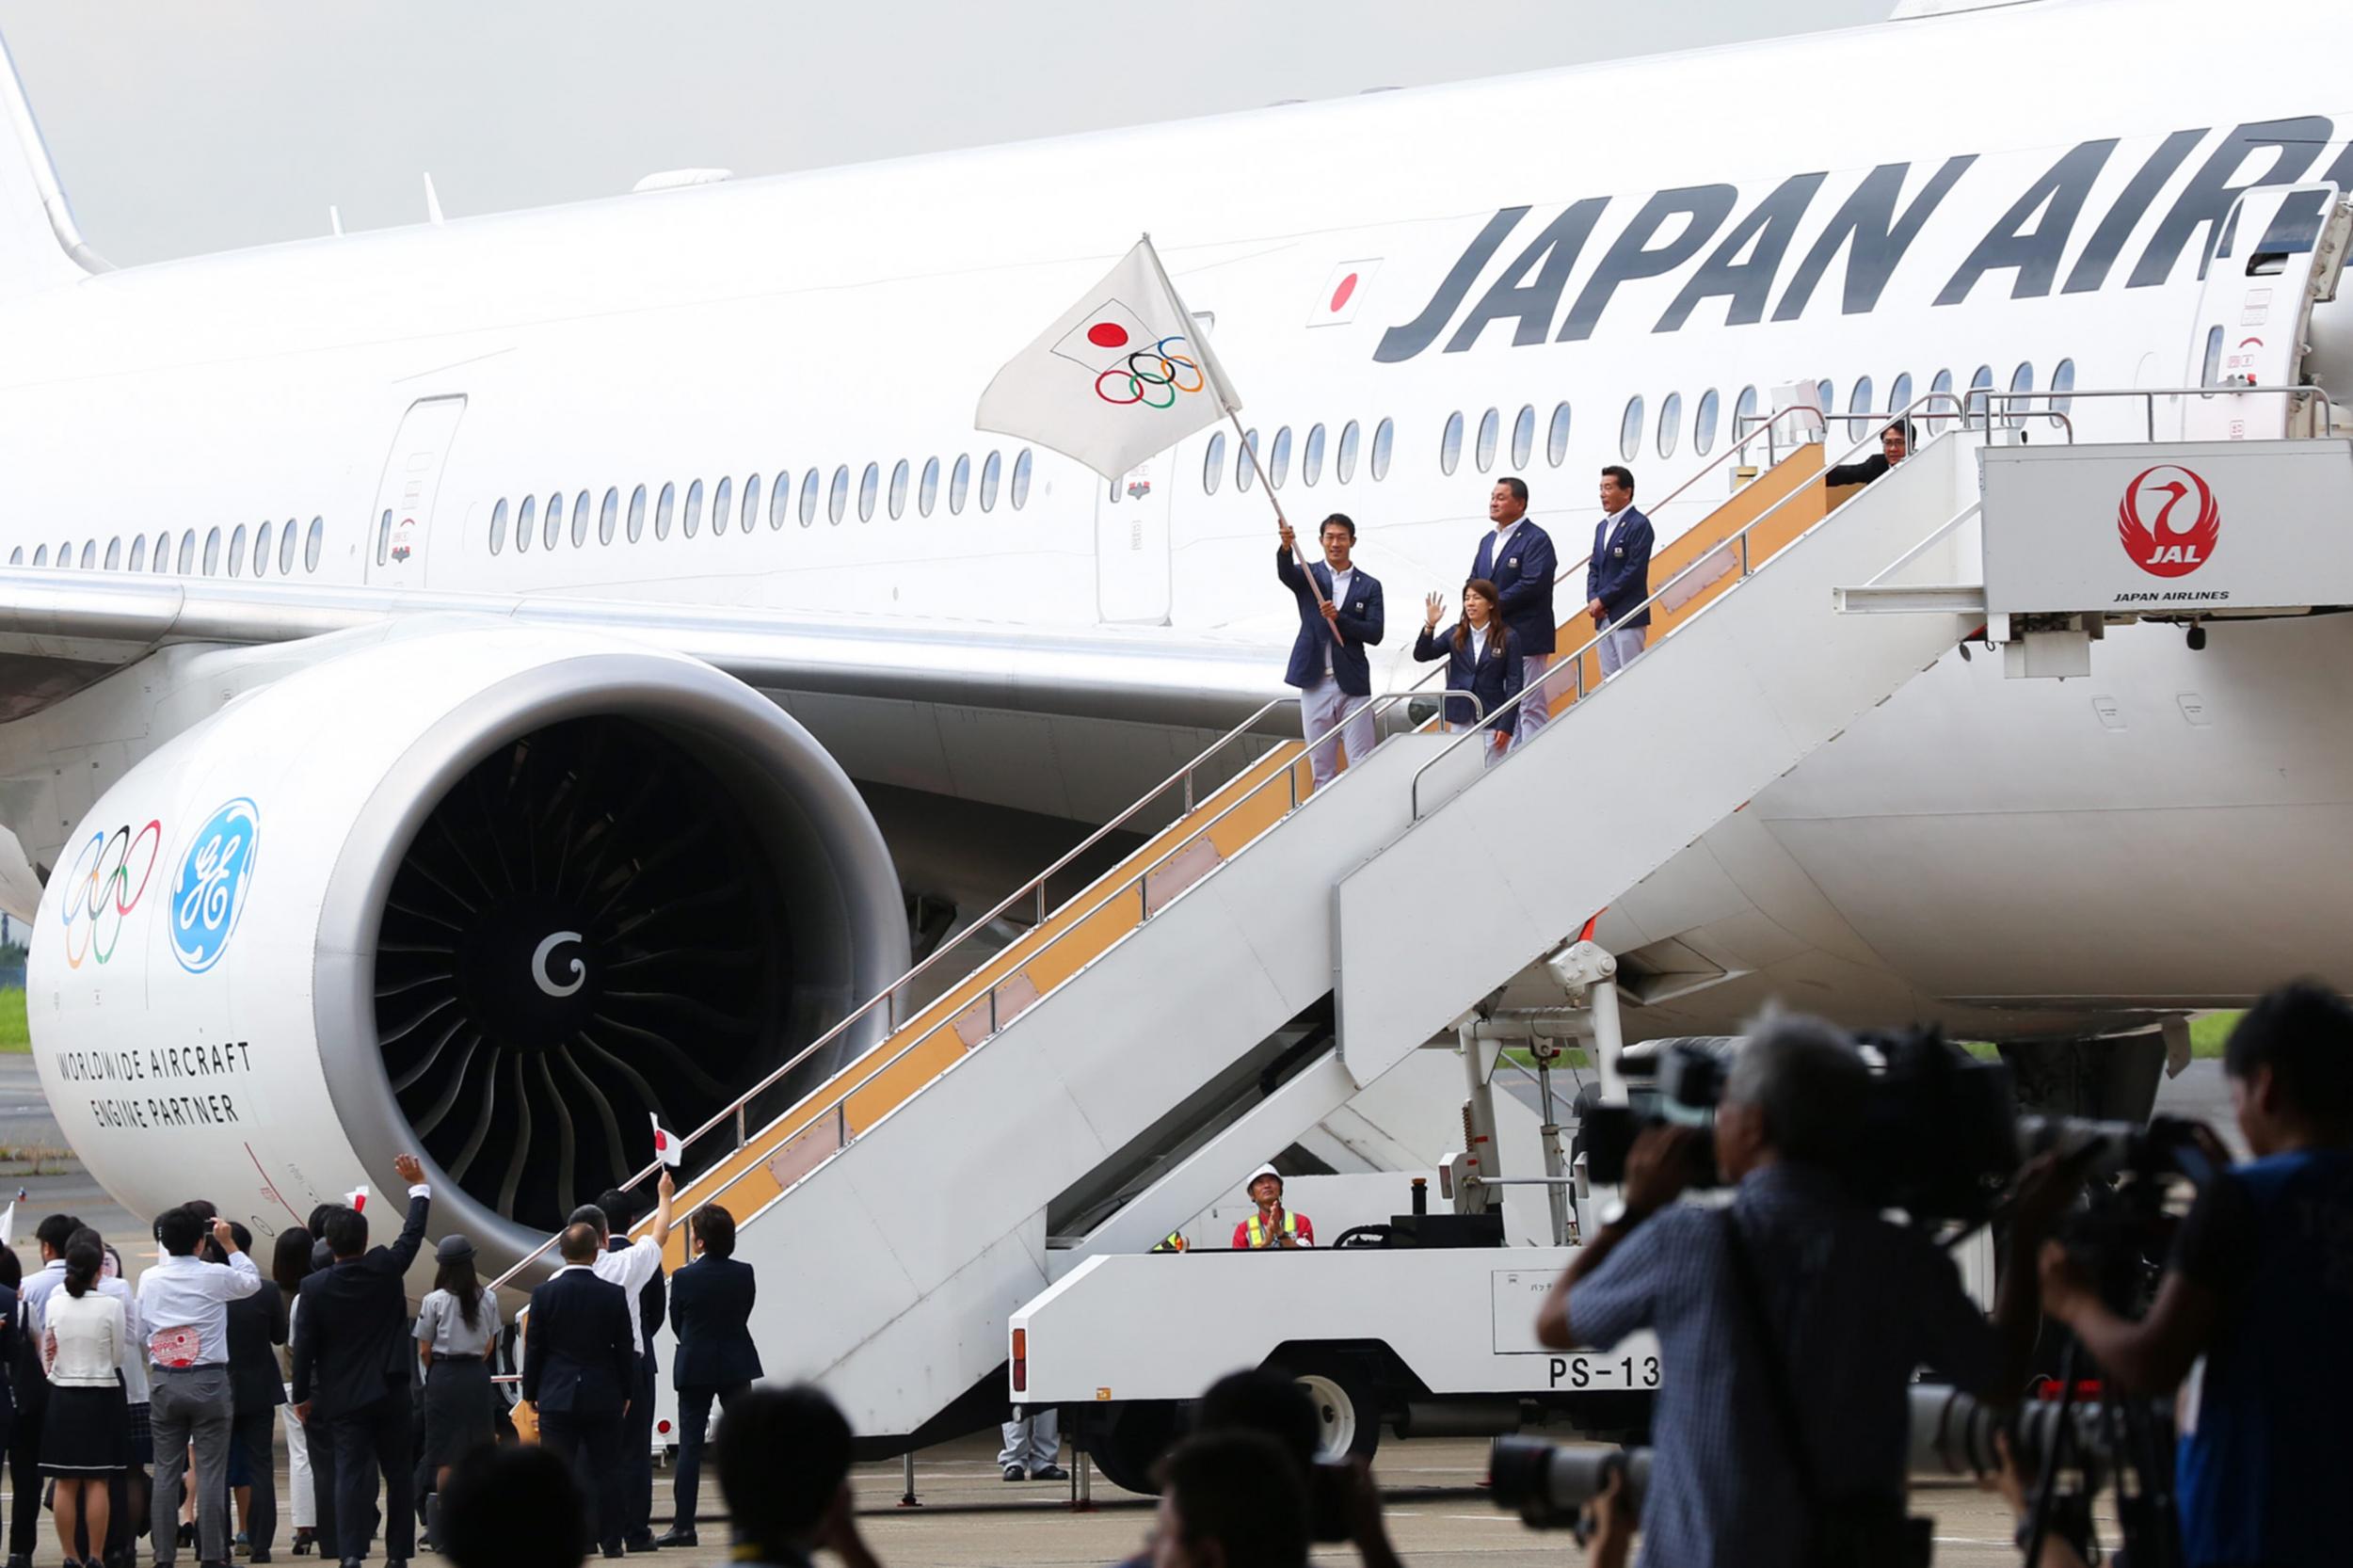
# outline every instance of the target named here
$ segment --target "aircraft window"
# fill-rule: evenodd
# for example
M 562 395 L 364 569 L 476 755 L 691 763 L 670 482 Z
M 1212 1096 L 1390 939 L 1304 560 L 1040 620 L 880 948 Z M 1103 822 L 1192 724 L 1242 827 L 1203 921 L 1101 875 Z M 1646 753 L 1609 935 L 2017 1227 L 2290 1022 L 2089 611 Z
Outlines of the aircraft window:
M 627 522 L 627 538 L 631 543 L 640 542 L 645 529 L 648 500 L 648 488 L 643 483 L 634 487 L 630 503 Z
M 759 516 L 761 477 L 756 472 L 746 479 L 743 492 L 739 520 L 741 532 L 747 536 L 753 533 Z
M 598 534 L 600 545 L 610 545 L 615 538 L 619 519 L 619 496 L 616 487 L 610 487 L 603 496 L 599 514 Z
M 202 574 L 208 577 L 217 575 L 222 540 L 220 529 L 216 525 L 208 531 L 203 548 Z M 386 538 L 389 538 L 391 512 L 385 511 L 383 527 Z
M 24 565 L 24 550 L 21 545 L 13 548 L 8 564 L 12 567 Z
M 381 566 L 389 562 L 389 549 L 392 521 L 392 512 L 387 508 L 381 515 L 376 555 L 376 564 Z M 208 564 L 207 574 L 211 570 Z
M 120 568 L 121 554 L 121 539 L 120 536 L 110 537 L 104 556 L 104 563 L 105 569 L 112 571 Z
M 1981 421 L 1986 419 L 1989 409 L 1989 398 L 1986 394 L 1993 386 L 1993 371 L 1989 365 L 1980 365 L 1974 374 L 1969 384 L 1970 395 L 1964 405 L 1970 418 Z
M 1693 447 L 1695 456 L 1705 456 L 1711 452 L 1715 441 L 1720 416 L 1720 397 L 1716 389 L 1710 388 L 1702 394 L 1696 408 L 1693 432 Z
M 888 500 L 888 517 L 895 521 L 904 515 L 907 497 L 910 476 L 910 465 L 906 459 L 900 459 L 895 463 L 891 475 Z
M 1310 427 L 1303 445 L 1301 464 L 1302 485 L 1313 487 L 1321 478 L 1326 442 L 1325 426 L 1320 423 Z
M 1370 456 L 1370 476 L 1375 483 L 1385 480 L 1391 465 L 1394 435 L 1394 421 L 1385 416 L 1377 425 L 1374 433 Z
M 1682 407 L 1682 393 L 1671 392 L 1662 400 L 1657 431 L 1657 451 L 1661 458 L 1671 458 L 1676 451 L 1680 437 Z
M 559 541 L 563 508 L 563 497 L 561 492 L 552 492 L 546 502 L 542 541 L 542 548 L 552 552 Z
M 1281 488 L 1288 479 L 1292 442 L 1290 427 L 1287 424 L 1278 428 L 1270 452 L 1268 480 L 1271 488 Z
M 305 572 L 315 572 L 320 560 L 323 543 L 323 519 L 314 516 L 308 528 L 304 549 Z
M 229 547 L 227 564 L 229 575 L 233 578 L 242 575 L 248 532 L 246 525 L 240 524 L 233 529 Z M 93 564 L 91 554 L 93 545 L 85 545 L 82 564 L 87 569 Z
M 148 540 L 144 535 L 134 535 L 132 539 L 128 571 L 138 572 L 146 570 L 148 554 Z M 12 558 L 11 565 L 22 561 L 21 546 Z
M 1851 415 L 1872 412 L 1872 397 L 1875 391 L 1875 384 L 1869 376 L 1858 377 L 1850 390 L 1849 410 Z M 1850 440 L 1861 440 L 1870 433 L 1871 420 L 1849 418 L 1849 436 Z
M 537 501 L 536 496 L 525 495 L 516 515 L 515 531 L 515 547 L 519 553 L 528 552 L 532 545 L 537 520 Z
M 1759 403 L 1757 389 L 1753 385 L 1744 387 L 1736 401 L 1733 427 L 1729 435 L 1735 442 L 1753 433 Z
M 1629 398 L 1622 417 L 1620 446 L 1623 459 L 1630 464 L 1639 455 L 1644 423 L 1645 408 L 1643 396 L 1638 393 Z
M 488 543 L 489 552 L 495 556 L 503 552 L 508 521 L 508 504 L 504 498 L 494 504 L 489 523 Z
M 918 509 L 920 516 L 927 518 L 931 515 L 936 501 L 940 465 L 936 456 L 928 458 L 921 472 L 918 496 Z M 1223 440 L 1222 434 L 1217 440 Z
M 1213 433 L 1205 450 L 1201 478 L 1204 494 L 1216 494 L 1222 481 L 1226 440 L 1221 431 Z
M 681 537 L 694 538 L 699 532 L 703 507 L 704 490 L 703 481 L 696 480 L 690 483 L 681 521 Z
M 1570 403 L 1564 401 L 1556 405 L 1549 421 L 1546 453 L 1549 464 L 1557 468 L 1565 460 L 1572 426 L 1572 412 Z
M 992 511 L 996 503 L 1001 470 L 1001 457 L 999 452 L 991 451 L 983 465 L 979 501 L 983 513 Z
M 182 536 L 177 555 L 177 574 L 185 577 L 193 575 L 197 544 L 197 535 L 191 528 Z M 37 556 L 36 564 L 42 564 L 40 557 Z M 45 549 L 41 553 L 45 555 Z
M 252 567 L 253 576 L 260 577 L 265 575 L 269 561 L 273 524 L 266 520 L 258 526 Z
M 45 567 L 48 563 L 48 547 L 44 544 L 36 547 L 35 552 L 32 564 L 36 567 Z
M 573 497 L 570 521 L 571 542 L 575 549 L 584 547 L 593 504 L 591 492 L 584 488 Z
M 665 482 L 658 495 L 655 505 L 654 534 L 657 541 L 668 538 L 674 516 L 676 494 L 674 482 Z
M 1836 404 L 1833 380 L 1825 377 L 1817 385 L 1818 399 L 1817 406 L 1822 414 L 1827 416 L 1834 410 Z M 1828 422 L 1826 417 L 1821 428 L 1823 437 L 1827 440 Z
M 293 572 L 297 532 L 296 520 L 289 518 L 281 529 L 279 557 L 279 571 L 281 576 L 290 576 Z
M 72 565 L 72 547 L 71 541 L 64 541 L 57 547 L 56 563 L 60 569 L 70 569 Z
M 785 526 L 791 508 L 792 489 L 789 471 L 780 468 L 774 476 L 771 487 L 769 508 L 769 523 L 772 531 L 780 530 Z
M 714 537 L 724 535 L 727 530 L 732 504 L 733 483 L 731 476 L 723 476 L 713 489 L 709 515 L 710 530 Z
M 812 524 L 817 511 L 823 481 L 819 470 L 812 468 L 805 472 L 798 504 L 798 517 L 801 524 L 805 529 Z
M 1475 465 L 1481 473 L 1491 471 L 1497 451 L 1499 430 L 1499 415 L 1497 409 L 1491 408 L 1483 413 L 1478 428 L 1475 450 Z
M 2055 414 L 2067 414 L 2072 408 L 2072 391 L 2075 383 L 2075 368 L 2072 359 L 2063 359 L 2054 369 L 2049 386 L 2051 393 L 2050 408 Z
M 869 521 L 873 514 L 878 494 L 880 477 L 878 465 L 871 462 L 865 466 L 859 482 L 857 504 L 860 521 Z
M 2033 387 L 2033 368 L 2030 362 L 2023 362 L 2015 367 L 2009 382 L 2009 391 L 2014 394 L 2030 394 Z M 2018 396 L 2006 405 L 2003 424 L 2014 428 L 2024 423 L 2025 411 L 2028 405 L 2026 397 Z
M 1024 448 L 1017 456 L 1014 465 L 1011 480 L 1011 504 L 1017 509 L 1024 507 L 1029 495 L 1033 467 L 1033 458 L 1031 449 Z
M 827 500 L 827 511 L 830 522 L 837 525 L 841 521 L 846 509 L 849 481 L 847 466 L 838 466 L 833 475 Z
M 1898 374 L 1892 384 L 1888 400 L 1888 410 L 1892 413 L 1899 413 L 1908 408 L 1913 400 L 1913 382 L 1910 372 Z
M 1344 424 L 1339 436 L 1335 456 L 1335 478 L 1337 483 L 1346 484 L 1353 480 L 1361 438 L 1359 423 L 1353 419 Z
M 1238 492 L 1246 492 L 1252 488 L 1256 476 L 1256 456 L 1257 448 L 1257 431 L 1254 428 L 1245 432 L 1238 449 L 1236 472 Z
M 1515 419 L 1512 440 L 1512 462 L 1514 469 L 1525 469 L 1532 456 L 1535 427 L 1535 412 L 1532 406 L 1524 406 Z
M 1451 476 L 1458 467 L 1464 432 L 1464 415 L 1458 410 L 1449 415 L 1443 428 L 1439 461 L 1442 474 Z
M 93 569 L 97 561 L 96 541 L 93 539 L 86 542 L 82 548 L 80 564 L 82 570 Z M 232 575 L 235 574 L 236 560 L 232 560 Z M 243 529 L 241 525 L 238 531 L 242 543 Z
M 1121 480 L 1117 478 L 1113 478 L 1109 482 L 1107 493 L 1107 501 L 1109 504 L 1115 505 L 1120 503 Z
M 1953 386 L 1953 377 L 1949 369 L 1940 369 L 1931 379 L 1930 394 L 1941 394 L 1937 401 L 1928 405 L 1931 411 L 1929 417 L 1931 435 L 1941 430 L 1950 418 L 1951 404 L 1947 401 Z

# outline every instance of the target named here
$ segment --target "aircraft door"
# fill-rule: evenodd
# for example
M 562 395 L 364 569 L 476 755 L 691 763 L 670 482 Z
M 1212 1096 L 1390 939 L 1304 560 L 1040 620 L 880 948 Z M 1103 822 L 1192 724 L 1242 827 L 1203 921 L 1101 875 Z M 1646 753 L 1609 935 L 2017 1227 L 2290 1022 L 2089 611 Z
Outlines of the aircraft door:
M 436 499 L 448 453 L 466 407 L 466 397 L 459 395 L 420 400 L 405 413 L 389 456 L 372 517 L 366 580 L 372 585 L 420 587 L 425 583 L 425 557 Z
M 1151 458 L 1109 486 L 1096 489 L 1098 620 L 1104 623 L 1167 625 L 1171 604 L 1171 512 L 1179 448 Z
M 2353 212 L 2341 203 L 2332 184 L 2253 188 L 2238 197 L 2217 230 L 2198 301 L 2185 385 L 2216 388 L 2296 386 L 2309 383 L 2306 362 L 2313 305 L 2334 297 Z M 2232 395 L 2226 392 L 2185 400 L 2182 435 L 2185 440 L 2258 440 L 2313 434 L 2316 428 L 2316 400 L 2276 395 Z

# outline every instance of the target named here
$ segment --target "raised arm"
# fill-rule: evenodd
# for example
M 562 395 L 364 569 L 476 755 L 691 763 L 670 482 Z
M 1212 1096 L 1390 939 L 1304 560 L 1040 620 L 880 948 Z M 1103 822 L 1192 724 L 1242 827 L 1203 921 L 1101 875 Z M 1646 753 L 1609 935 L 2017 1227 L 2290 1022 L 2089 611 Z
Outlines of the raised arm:
M 660 1173 L 657 1182 L 657 1205 L 649 1235 L 658 1249 L 665 1245 L 674 1224 L 674 1208 L 675 1188 L 670 1170 L 665 1166 Z
M 414 1154 L 403 1154 L 394 1160 L 396 1173 L 408 1188 L 409 1202 L 402 1231 L 388 1249 L 392 1266 L 388 1272 L 406 1273 L 420 1251 L 429 1211 L 430 1192 L 424 1182 L 421 1160 Z

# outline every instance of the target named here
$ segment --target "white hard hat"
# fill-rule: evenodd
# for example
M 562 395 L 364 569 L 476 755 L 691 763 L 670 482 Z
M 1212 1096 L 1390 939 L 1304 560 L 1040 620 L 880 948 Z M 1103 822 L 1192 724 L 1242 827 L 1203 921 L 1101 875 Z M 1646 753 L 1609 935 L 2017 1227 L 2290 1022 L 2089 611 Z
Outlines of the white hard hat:
M 1246 1195 L 1252 1192 L 1257 1181 L 1264 1177 L 1273 1176 L 1280 1187 L 1284 1179 L 1275 1167 L 1270 1163 L 1263 1165 L 1254 1172 L 1245 1183 L 1244 1191 Z

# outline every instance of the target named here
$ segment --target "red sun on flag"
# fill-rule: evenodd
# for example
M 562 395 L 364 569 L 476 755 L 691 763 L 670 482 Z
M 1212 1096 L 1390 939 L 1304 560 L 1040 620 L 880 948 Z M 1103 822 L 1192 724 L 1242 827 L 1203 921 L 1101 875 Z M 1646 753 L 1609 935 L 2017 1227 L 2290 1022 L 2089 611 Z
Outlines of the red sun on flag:
M 1085 367 L 1091 376 L 1123 365 L 1131 353 L 1152 350 L 1160 338 L 1137 312 L 1116 298 L 1106 299 L 1086 312 L 1080 323 L 1053 345 L 1052 353 Z
M 1329 327 L 1352 323 L 1383 260 L 1379 258 L 1363 258 L 1340 262 L 1330 270 L 1321 291 L 1316 296 L 1306 325 L 1310 327 Z

